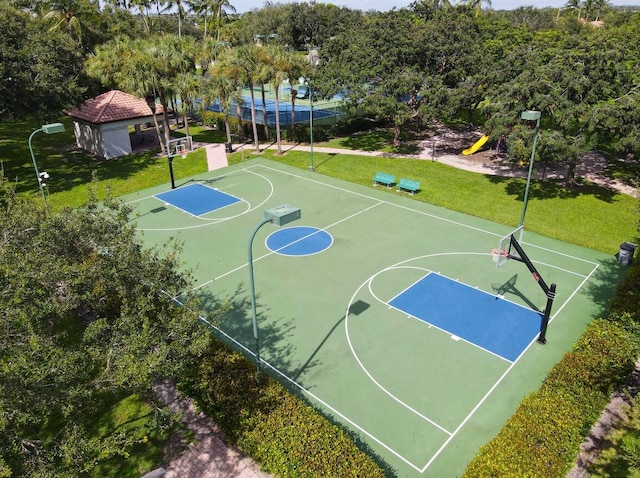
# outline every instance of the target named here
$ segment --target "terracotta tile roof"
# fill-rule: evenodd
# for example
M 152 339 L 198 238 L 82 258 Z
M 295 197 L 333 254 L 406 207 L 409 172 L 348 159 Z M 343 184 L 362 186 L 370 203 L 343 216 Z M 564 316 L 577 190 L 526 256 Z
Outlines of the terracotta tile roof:
M 87 121 L 95 124 L 99 124 L 138 118 L 152 115 L 151 110 L 145 99 L 138 98 L 127 93 L 117 90 L 112 90 L 93 98 L 87 100 L 78 107 L 65 111 L 69 116 Z M 162 112 L 162 105 L 157 105 L 157 113 Z

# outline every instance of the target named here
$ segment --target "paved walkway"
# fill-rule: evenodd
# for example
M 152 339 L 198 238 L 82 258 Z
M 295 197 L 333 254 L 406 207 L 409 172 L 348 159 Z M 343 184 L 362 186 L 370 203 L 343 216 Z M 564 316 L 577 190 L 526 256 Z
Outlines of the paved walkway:
M 425 143 L 418 153 L 413 155 L 402 154 L 398 155 L 377 151 L 351 150 L 334 148 L 314 147 L 313 151 L 318 153 L 341 154 L 354 154 L 372 156 L 411 158 L 436 161 L 464 170 L 490 175 L 525 178 L 528 174 L 528 168 L 514 168 L 505 158 L 494 154 L 491 160 L 487 160 L 479 153 L 469 156 L 450 154 L 434 154 L 430 146 Z M 598 154 L 588 153 L 583 156 L 576 169 L 576 177 L 584 178 L 592 182 L 635 197 L 640 197 L 638 189 L 618 181 L 606 177 L 601 173 L 607 165 L 606 160 Z M 210 171 L 227 165 L 226 155 L 224 145 L 215 145 L 211 144 L 206 146 Z M 543 171 L 539 168 L 535 168 L 532 177 L 536 179 L 547 178 L 563 178 L 567 167 L 548 167 Z M 311 152 L 310 145 L 295 145 L 285 144 L 281 147 L 284 153 L 290 150 Z M 242 150 L 248 154 L 255 154 L 253 144 L 233 144 L 233 152 Z M 277 146 L 273 143 L 260 145 L 260 149 L 273 149 Z
M 194 404 L 190 399 L 181 397 L 179 393 L 171 382 L 163 381 L 154 386 L 157 395 L 161 401 L 173 410 L 180 414 L 181 420 L 194 435 L 195 439 L 182 454 L 171 462 L 166 469 L 158 469 L 144 476 L 148 478 L 269 478 L 272 476 L 262 472 L 258 465 L 236 448 L 227 446 L 224 441 L 224 434 L 212 419 L 202 413 L 198 413 Z

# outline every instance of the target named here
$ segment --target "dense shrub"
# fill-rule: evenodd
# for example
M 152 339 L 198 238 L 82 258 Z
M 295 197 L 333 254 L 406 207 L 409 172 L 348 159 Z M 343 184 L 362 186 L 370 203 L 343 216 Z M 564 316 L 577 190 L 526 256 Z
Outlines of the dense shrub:
M 536 476 L 557 477 L 564 476 L 574 464 L 576 455 L 584 438 L 608 401 L 612 391 L 621 387 L 633 370 L 639 351 L 637 334 L 640 303 L 640 264 L 635 264 L 613 298 L 610 318 L 596 320 L 590 324 L 574 346 L 549 373 L 540 389 L 524 399 L 517 410 L 494 439 L 482 447 L 476 457 L 469 463 L 463 477 L 532 477 Z
M 304 476 L 325 477 L 360 476 L 369 478 L 384 477 L 384 473 L 372 458 L 358 448 L 350 437 L 343 429 L 324 418 L 318 411 L 265 375 L 262 387 L 257 384 L 255 367 L 242 355 L 218 342 L 213 344 L 195 372 L 181 383 L 181 388 L 197 401 L 202 410 L 216 421 L 224 431 L 229 441 L 237 445 L 261 464 L 264 470 L 282 477 Z
M 202 114 L 202 124 L 209 127 L 214 127 L 220 131 L 225 131 L 225 121 L 224 114 L 206 110 Z M 252 123 L 249 121 L 242 121 L 242 137 L 250 137 L 253 135 L 252 128 Z M 240 129 L 238 121 L 236 117 L 230 116 L 229 119 L 230 127 L 232 135 L 237 135 Z M 263 128 L 259 128 L 259 135 L 263 140 L 264 132 Z

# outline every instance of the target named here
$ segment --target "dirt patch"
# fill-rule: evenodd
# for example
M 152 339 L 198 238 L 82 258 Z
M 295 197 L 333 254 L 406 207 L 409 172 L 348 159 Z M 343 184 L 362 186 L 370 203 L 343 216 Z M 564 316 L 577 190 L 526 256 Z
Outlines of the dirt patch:
M 419 141 L 418 146 L 420 153 L 415 156 L 420 158 L 443 162 L 459 168 L 486 174 L 514 177 L 528 177 L 528 165 L 521 165 L 513 164 L 509 159 L 507 154 L 499 153 L 495 150 L 495 143 L 490 140 L 480 151 L 470 155 L 462 155 L 462 151 L 470 147 L 484 134 L 477 129 L 467 128 L 456 130 L 444 125 L 439 124 L 433 126 L 425 139 Z M 613 179 L 607 176 L 606 171 L 609 165 L 607 158 L 602 154 L 596 151 L 581 154 L 575 171 L 576 178 L 580 178 L 634 197 L 640 197 L 638 190 L 634 185 Z M 570 165 L 564 162 L 553 162 L 539 161 L 534 163 L 532 178 L 537 179 L 565 179 Z

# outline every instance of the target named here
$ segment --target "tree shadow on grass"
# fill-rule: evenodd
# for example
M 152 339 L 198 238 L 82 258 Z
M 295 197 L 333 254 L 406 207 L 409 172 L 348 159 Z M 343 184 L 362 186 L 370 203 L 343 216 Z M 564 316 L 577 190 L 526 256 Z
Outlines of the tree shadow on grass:
M 316 162 L 316 164 L 314 167 L 316 170 L 323 166 L 324 164 L 328 162 L 336 156 L 339 154 L 337 153 L 326 153 L 322 155 L 327 157 L 323 160 L 319 162 Z
M 390 145 L 393 138 L 391 131 L 387 130 L 374 129 L 374 130 L 360 132 L 354 133 L 342 140 L 343 147 L 350 149 L 368 151 L 379 151 L 385 149 Z
M 548 179 L 544 181 L 536 180 L 532 180 L 530 184 L 529 194 L 529 198 L 544 199 L 571 199 L 586 195 L 593 196 L 602 201 L 610 203 L 614 202 L 616 197 L 619 193 L 611 189 L 595 185 L 591 183 L 578 180 L 577 186 L 571 187 L 567 187 L 564 180 L 560 179 Z M 503 176 L 485 175 L 492 184 L 500 185 L 504 185 L 505 192 L 519 201 L 523 201 L 526 188 L 526 180 L 522 178 L 516 178 Z

